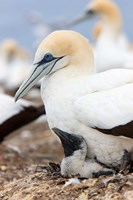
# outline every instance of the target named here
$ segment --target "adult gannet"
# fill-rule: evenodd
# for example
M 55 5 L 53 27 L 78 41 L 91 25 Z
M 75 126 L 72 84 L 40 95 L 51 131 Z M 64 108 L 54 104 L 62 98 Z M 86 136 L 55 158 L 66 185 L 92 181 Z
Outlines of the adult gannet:
M 33 103 L 29 101 L 25 100 L 21 100 L 18 104 L 15 104 L 14 99 L 14 98 L 8 95 L 4 94 L 0 94 L 0 142 L 9 134 L 13 131 L 31 122 L 36 119 L 40 116 L 44 114 L 45 114 L 44 106 L 43 105 L 37 106 Z
M 42 98 L 45 103 L 46 114 L 50 129 L 57 127 L 66 132 L 75 133 L 84 137 L 88 146 L 88 151 L 87 156 L 90 158 L 97 158 L 97 160 L 109 166 L 119 166 L 124 149 L 130 152 L 133 150 L 133 135 L 132 131 L 133 111 L 133 70 L 125 69 L 113 69 L 98 74 L 93 73 L 94 69 L 94 61 L 92 49 L 87 39 L 78 33 L 73 31 L 67 31 L 63 30 L 61 31 L 55 31 L 42 41 L 36 53 L 34 63 L 34 67 L 31 73 L 18 90 L 15 97 L 16 101 L 27 93 L 39 79 L 43 78 L 41 86 L 41 92 Z M 124 135 L 132 138 L 120 137 L 114 135 Z
M 97 16 L 98 17 L 100 18 L 100 22 L 98 22 L 94 28 L 93 34 L 95 39 L 96 39 L 95 48 L 96 64 L 96 68 L 97 72 L 99 72 L 107 70 L 113 68 L 129 68 L 133 69 L 133 51 L 129 50 L 130 45 L 122 29 L 122 17 L 119 9 L 117 5 L 111 0 L 94 0 L 88 4 L 83 13 L 79 18 L 73 20 L 72 22 L 68 23 L 69 27 L 71 24 L 71 26 L 84 20 L 86 20 Z
M 61 163 L 61 174 L 65 177 L 70 177 L 74 175 L 78 175 L 81 178 L 90 178 L 94 176 L 97 177 L 100 175 L 110 175 L 114 173 L 115 172 L 111 169 L 109 169 L 99 163 L 94 159 L 89 159 L 85 156 L 87 156 L 87 146 L 86 142 L 82 136 L 81 135 L 71 134 L 68 133 L 56 128 L 53 128 L 54 133 L 60 138 L 62 145 L 64 149 L 65 159 L 64 157 Z

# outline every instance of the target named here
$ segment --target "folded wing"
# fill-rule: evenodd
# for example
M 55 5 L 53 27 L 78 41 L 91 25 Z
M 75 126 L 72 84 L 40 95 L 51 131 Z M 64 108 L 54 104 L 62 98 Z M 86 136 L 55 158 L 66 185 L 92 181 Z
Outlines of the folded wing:
M 129 83 L 125 84 L 121 85 L 123 86 L 115 87 L 110 89 L 92 92 L 92 93 L 85 95 L 77 99 L 74 103 L 75 116 L 87 126 L 89 126 L 95 128 L 104 133 L 116 135 L 121 135 L 133 138 L 133 87 L 133 83 Z

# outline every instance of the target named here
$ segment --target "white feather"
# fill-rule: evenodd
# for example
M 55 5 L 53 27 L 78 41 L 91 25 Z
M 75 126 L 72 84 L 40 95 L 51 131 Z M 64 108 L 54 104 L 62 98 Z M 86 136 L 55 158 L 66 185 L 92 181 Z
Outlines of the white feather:
M 1 124 L 5 121 L 12 117 L 13 116 L 17 114 L 23 110 L 24 110 L 24 107 L 28 107 L 32 105 L 34 105 L 34 104 L 30 102 L 25 100 L 21 100 L 17 103 L 15 103 L 14 98 L 4 94 L 0 94 L 0 124 Z
M 89 94 L 85 96 L 81 97 L 77 100 L 76 100 L 74 104 L 75 108 L 75 116 L 79 115 L 78 116 L 83 123 L 90 126 L 91 127 L 95 127 L 105 129 L 110 129 L 120 125 L 124 125 L 133 120 L 133 83 L 131 84 L 127 84 L 120 87 L 114 88 L 110 90 L 105 91 L 101 91 Z
M 68 186 L 71 185 L 75 185 L 80 184 L 80 182 L 78 178 L 72 178 L 68 180 L 63 186 L 63 188 Z
M 104 128 L 124 124 L 133 120 L 133 114 L 130 112 L 133 112 L 133 71 L 124 69 L 117 69 L 106 71 L 101 73 L 88 76 L 84 76 L 68 79 L 63 70 L 59 70 L 54 74 L 50 76 L 48 80 L 44 79 L 42 85 L 42 97 L 45 103 L 47 118 L 50 128 L 57 127 L 62 130 L 71 133 L 81 134 L 85 138 L 88 145 L 88 157 L 93 158 L 96 156 L 98 160 L 104 163 L 114 165 L 114 166 L 120 164 L 124 148 L 130 151 L 133 147 L 133 140 L 122 137 L 117 137 L 110 135 L 104 134 L 98 131 L 93 129 L 92 126 L 98 126 Z
M 109 69 L 118 68 L 129 68 L 133 69 L 133 52 L 128 49 L 126 44 L 122 44 L 124 43 L 123 38 L 123 36 L 119 36 L 118 39 L 114 39 L 110 34 L 109 32 L 105 33 L 103 32 L 99 37 L 96 43 L 94 51 L 95 51 L 96 66 L 96 70 L 97 72 L 101 72 Z

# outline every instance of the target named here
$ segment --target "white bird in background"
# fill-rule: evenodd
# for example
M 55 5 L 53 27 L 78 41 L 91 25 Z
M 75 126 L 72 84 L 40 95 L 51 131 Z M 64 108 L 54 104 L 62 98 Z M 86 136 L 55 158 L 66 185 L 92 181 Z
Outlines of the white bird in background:
M 111 0 L 94 0 L 88 4 L 85 9 L 85 10 L 81 16 L 71 21 L 68 25 L 71 26 L 81 22 L 82 21 L 97 17 L 101 20 L 95 25 L 93 33 L 96 40 L 95 46 L 96 68 L 97 72 L 99 72 L 107 70 L 113 68 L 129 68 L 133 69 L 133 51 L 131 51 L 131 46 L 122 29 L 122 18 L 121 13 L 117 5 Z
M 87 154 L 88 158 L 95 158 L 102 163 L 106 164 L 106 166 L 110 166 L 119 167 L 124 150 L 133 153 L 133 132 L 132 134 L 133 120 L 133 70 L 125 69 L 116 69 L 108 70 L 104 72 L 95 74 L 94 71 L 94 58 L 92 49 L 87 39 L 78 33 L 73 31 L 61 31 L 55 31 L 42 41 L 36 53 L 34 63 L 34 68 L 17 92 L 15 98 L 17 100 L 22 97 L 33 87 L 35 83 L 43 77 L 41 88 L 41 93 L 43 101 L 45 104 L 46 113 L 48 122 L 51 129 L 55 127 L 69 133 L 75 133 L 83 136 L 88 146 L 88 150 Z M 126 137 L 122 137 L 118 135 L 128 136 Z
M 41 41 L 41 40 L 47 36 L 52 32 L 56 30 L 60 30 L 60 29 L 64 28 L 64 26 L 66 22 L 64 20 L 60 20 L 50 23 L 49 23 L 45 21 L 44 21 L 43 17 L 40 13 L 36 12 L 33 12 L 29 14 L 28 19 L 28 20 L 32 27 L 33 34 L 35 35 L 36 39 L 35 43 L 34 41 L 34 46 L 38 46 L 38 45 Z
M 0 94 L 0 142 L 9 134 L 13 131 L 19 128 L 36 119 L 42 115 L 45 114 L 44 106 L 37 106 L 33 103 L 29 101 L 25 100 L 21 100 L 18 104 L 15 104 L 14 99 L 14 98 L 8 95 L 2 94 Z
M 30 54 L 20 47 L 18 43 L 14 40 L 10 39 L 7 39 L 0 44 L 0 82 L 5 88 L 14 89 L 18 88 L 18 86 L 22 83 L 30 69 L 31 63 L 30 58 Z

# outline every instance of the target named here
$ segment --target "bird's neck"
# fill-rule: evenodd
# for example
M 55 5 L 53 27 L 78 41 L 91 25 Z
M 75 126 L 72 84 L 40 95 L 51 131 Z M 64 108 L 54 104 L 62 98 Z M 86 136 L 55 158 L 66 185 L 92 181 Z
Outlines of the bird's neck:
M 60 82 L 61 84 L 61 81 L 65 82 L 65 81 L 75 78 L 85 76 L 88 74 L 88 77 L 91 73 L 92 75 L 95 71 L 94 66 L 89 66 L 88 63 L 78 66 L 79 65 L 70 65 L 61 69 L 62 70 L 58 70 L 49 76 L 47 80 L 50 81 L 51 81 L 55 80 Z
M 72 159 L 72 162 L 77 163 L 81 163 L 85 161 L 87 153 L 87 147 L 84 149 L 80 149 L 74 152 L 72 156 L 71 155 Z
M 113 45 L 111 44 L 117 45 L 118 42 L 119 44 L 119 38 L 120 38 L 122 34 L 121 29 L 120 29 L 114 25 L 112 24 L 106 23 L 106 22 L 102 24 L 102 28 L 101 28 L 99 36 L 97 38 L 97 47 L 102 46 L 107 48 L 107 46 L 111 45 L 109 44 Z
M 114 13 L 116 14 L 106 16 L 104 17 L 103 15 L 102 20 L 102 25 L 103 29 L 102 32 L 106 32 L 106 33 L 115 37 L 119 35 L 121 33 L 122 29 L 122 22 L 121 15 L 118 13 Z
M 95 73 L 93 72 L 94 68 L 92 67 L 90 67 L 86 65 L 80 66 L 78 69 L 78 66 L 71 65 L 58 70 L 49 76 L 43 78 L 41 86 L 41 95 L 44 102 L 45 100 L 45 104 L 48 103 L 49 105 L 49 99 L 55 97 L 55 96 L 58 98 L 54 98 L 54 101 L 58 101 L 63 103 L 62 98 L 65 98 L 69 90 L 69 96 L 71 93 L 71 98 L 75 98 L 75 96 L 76 95 L 79 95 L 83 89 L 83 88 L 78 86 L 78 84 L 77 80 L 82 80 L 82 77 L 87 77 L 85 76 Z M 77 91 L 75 88 L 75 87 L 79 89 Z M 75 93 L 75 94 L 74 96 L 73 93 L 74 91 Z M 61 91 L 62 95 L 60 93 Z

